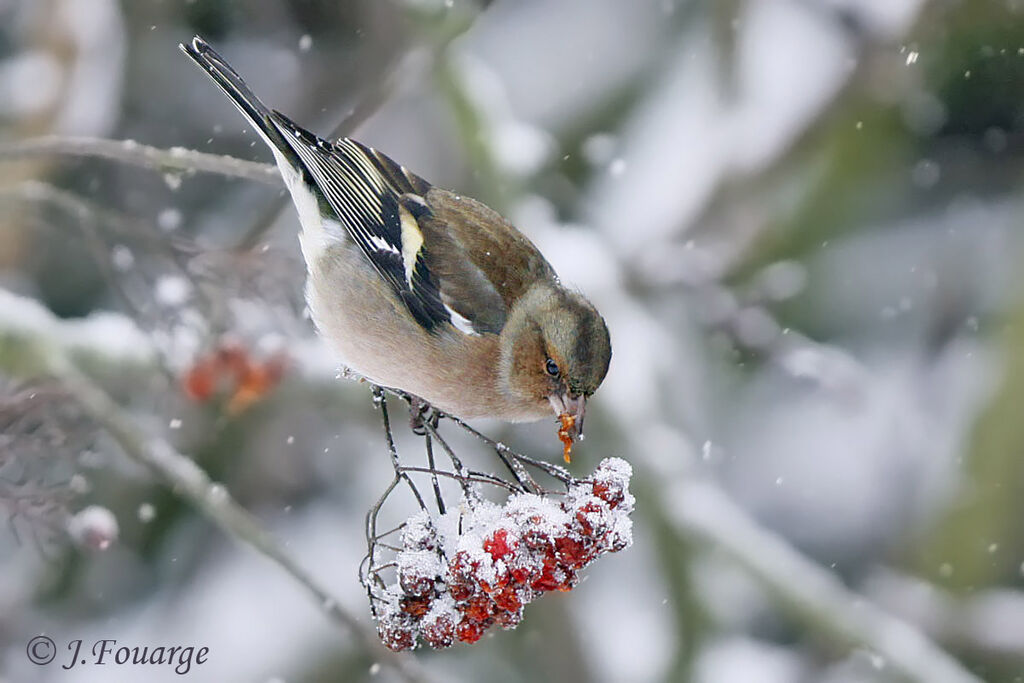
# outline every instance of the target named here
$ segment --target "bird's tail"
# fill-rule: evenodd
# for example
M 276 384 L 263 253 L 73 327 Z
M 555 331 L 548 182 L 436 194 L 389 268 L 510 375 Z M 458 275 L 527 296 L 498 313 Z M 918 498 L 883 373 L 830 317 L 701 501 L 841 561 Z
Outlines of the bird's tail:
M 179 44 L 180 50 L 203 69 L 228 97 L 264 140 L 275 151 L 275 155 L 282 154 L 290 161 L 299 161 L 272 120 L 272 113 L 252 91 L 238 73 L 201 37 L 195 35 L 190 44 Z

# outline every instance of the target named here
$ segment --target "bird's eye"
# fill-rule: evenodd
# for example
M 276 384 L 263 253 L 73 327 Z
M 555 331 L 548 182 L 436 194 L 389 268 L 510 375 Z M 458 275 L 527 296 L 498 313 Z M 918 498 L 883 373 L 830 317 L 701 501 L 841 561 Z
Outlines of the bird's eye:
M 558 364 L 549 357 L 546 361 L 545 369 L 548 374 L 553 377 L 557 377 L 559 375 L 560 371 Z

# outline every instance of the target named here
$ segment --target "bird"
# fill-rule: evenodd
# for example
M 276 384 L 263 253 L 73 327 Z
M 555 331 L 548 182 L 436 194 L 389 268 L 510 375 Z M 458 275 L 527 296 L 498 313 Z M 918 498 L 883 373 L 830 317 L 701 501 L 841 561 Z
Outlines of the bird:
M 610 335 L 604 318 L 583 294 L 563 284 L 548 261 L 528 238 L 494 210 L 472 198 L 435 186 L 378 151 L 346 136 L 331 142 L 300 127 L 284 114 L 266 107 L 231 66 L 201 36 L 178 46 L 224 92 L 270 149 L 298 213 L 300 246 L 307 269 L 306 301 L 318 333 L 326 339 L 343 364 L 375 385 L 403 391 L 443 413 L 463 419 L 490 418 L 508 422 L 528 422 L 555 416 L 567 463 L 573 443 L 581 437 L 586 404 L 604 380 L 612 357 Z

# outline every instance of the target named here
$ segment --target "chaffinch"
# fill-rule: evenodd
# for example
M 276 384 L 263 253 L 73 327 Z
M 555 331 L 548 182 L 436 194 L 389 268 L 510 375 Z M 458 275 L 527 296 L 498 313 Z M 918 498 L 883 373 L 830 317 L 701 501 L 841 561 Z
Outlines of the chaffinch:
M 553 414 L 559 418 L 567 461 L 573 440 L 581 434 L 586 399 L 599 387 L 608 369 L 612 350 L 605 321 L 586 297 L 565 287 L 537 248 L 509 222 L 480 202 L 434 186 L 377 151 L 347 137 L 331 143 L 299 127 L 283 114 L 267 109 L 232 68 L 198 35 L 180 49 L 209 74 L 270 147 L 300 217 L 300 245 L 307 267 L 306 298 L 317 328 L 339 355 L 343 363 L 376 384 L 406 391 L 445 413 L 464 418 L 489 417 L 513 422 L 537 420 Z

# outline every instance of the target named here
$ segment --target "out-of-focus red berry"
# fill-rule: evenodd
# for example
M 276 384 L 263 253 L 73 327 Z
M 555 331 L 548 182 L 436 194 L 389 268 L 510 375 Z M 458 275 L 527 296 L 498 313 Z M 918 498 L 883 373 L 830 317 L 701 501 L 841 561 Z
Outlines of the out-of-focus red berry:
M 182 387 L 186 396 L 193 401 L 201 402 L 209 400 L 215 393 L 225 392 L 229 395 L 225 410 L 230 414 L 237 415 L 267 395 L 279 383 L 288 361 L 284 353 L 278 353 L 264 360 L 254 360 L 246 348 L 237 342 L 225 340 L 214 350 L 198 358 L 182 378 Z
M 214 393 L 217 380 L 216 369 L 210 361 L 199 361 L 188 370 L 182 379 L 182 387 L 186 397 L 195 402 L 203 402 L 210 399 Z

